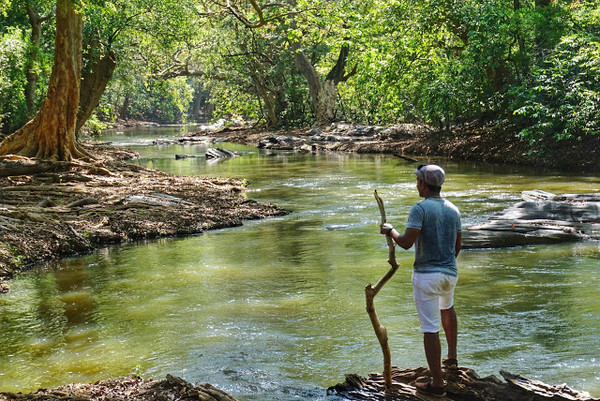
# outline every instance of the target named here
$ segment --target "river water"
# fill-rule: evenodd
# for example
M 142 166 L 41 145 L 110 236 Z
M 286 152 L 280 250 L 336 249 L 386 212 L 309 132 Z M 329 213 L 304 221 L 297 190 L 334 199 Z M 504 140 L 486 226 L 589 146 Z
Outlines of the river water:
M 150 140 L 177 134 L 182 128 L 175 127 L 118 133 L 109 132 L 103 139 L 134 148 L 143 155 L 136 163 L 180 175 L 227 176 L 249 180 L 248 198 L 276 203 L 292 211 L 286 216 L 245 223 L 242 227 L 212 231 L 197 236 L 127 244 L 103 249 L 89 256 L 64 260 L 15 279 L 10 293 L 0 297 L 0 391 L 30 391 L 72 382 L 87 382 L 134 373 L 159 380 L 172 373 L 193 382 L 209 382 L 243 400 L 328 400 L 326 388 L 344 380 L 345 373 L 366 374 L 382 370 L 381 351 L 365 310 L 364 287 L 388 271 L 385 237 L 378 234 L 379 212 L 372 193 L 376 189 L 385 202 L 389 221 L 402 228 L 411 205 L 419 200 L 412 171 L 414 164 L 386 155 L 264 153 L 246 145 L 220 144 L 243 155 L 214 165 L 201 158 L 175 159 L 173 154 L 203 154 L 207 145 L 149 146 Z M 552 384 L 564 383 L 600 397 L 600 262 L 597 241 L 586 241 L 557 245 L 463 251 L 458 259 L 460 276 L 455 303 L 459 319 L 459 362 L 485 376 L 505 370 Z M 521 168 L 447 161 L 434 158 L 422 161 L 442 163 L 448 175 L 443 194 L 460 208 L 465 226 L 484 220 L 491 214 L 518 201 L 522 190 L 539 189 L 557 193 L 586 193 L 600 190 L 600 177 Z M 398 249 L 397 258 L 401 268 L 376 298 L 377 313 L 389 332 L 393 364 L 408 368 L 426 364 L 411 293 L 410 268 L 414 252 Z

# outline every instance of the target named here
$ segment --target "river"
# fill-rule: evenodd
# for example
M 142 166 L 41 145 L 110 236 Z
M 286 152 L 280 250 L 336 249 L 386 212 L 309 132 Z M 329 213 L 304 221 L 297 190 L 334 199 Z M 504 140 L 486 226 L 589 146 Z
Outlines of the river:
M 412 164 L 389 155 L 266 153 L 245 145 L 219 144 L 243 155 L 220 163 L 209 163 L 203 158 L 174 159 L 174 154 L 204 154 L 206 144 L 150 146 L 151 140 L 180 133 L 181 126 L 108 133 L 102 138 L 135 149 L 143 155 L 136 163 L 180 175 L 224 176 L 248 179 L 247 198 L 279 204 L 292 212 L 287 216 L 248 222 L 241 227 L 211 231 L 199 236 L 132 243 L 102 249 L 92 255 L 64 260 L 19 277 L 11 284 L 12 291 L 0 298 L 0 391 L 29 391 L 74 382 L 87 382 L 134 373 L 160 380 L 170 373 L 194 382 L 209 382 L 241 400 L 330 400 L 325 388 L 343 381 L 346 373 L 366 374 L 382 370 L 382 353 L 365 310 L 364 287 L 387 272 L 387 244 L 378 232 L 379 212 L 372 193 L 376 189 L 385 202 L 389 221 L 402 228 L 411 205 L 418 201 Z M 563 383 L 600 397 L 600 263 L 597 241 L 584 241 L 567 244 L 463 251 L 460 256 L 456 307 L 459 318 L 459 362 L 485 376 L 504 370 L 551 384 Z M 518 201 L 522 190 L 539 189 L 555 193 L 586 193 L 600 190 L 600 176 L 432 159 L 423 160 L 444 165 L 448 178 L 442 193 L 461 209 L 464 226 L 485 220 L 488 216 Z M 426 364 L 410 286 L 410 267 L 414 252 L 398 249 L 397 258 L 401 268 L 376 298 L 377 313 L 389 332 L 393 364 L 405 368 Z

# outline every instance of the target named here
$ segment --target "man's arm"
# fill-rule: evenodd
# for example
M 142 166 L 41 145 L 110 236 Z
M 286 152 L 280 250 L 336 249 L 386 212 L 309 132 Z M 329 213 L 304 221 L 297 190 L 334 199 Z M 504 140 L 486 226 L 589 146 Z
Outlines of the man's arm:
M 393 240 L 400 246 L 406 250 L 410 248 L 414 243 L 417 239 L 420 233 L 420 229 L 411 228 L 407 228 L 402 236 L 390 223 L 386 223 L 381 226 L 381 234 L 385 234 L 390 235 Z
M 455 258 L 458 257 L 459 254 L 461 249 L 462 237 L 462 232 L 458 231 L 457 234 L 455 246 Z

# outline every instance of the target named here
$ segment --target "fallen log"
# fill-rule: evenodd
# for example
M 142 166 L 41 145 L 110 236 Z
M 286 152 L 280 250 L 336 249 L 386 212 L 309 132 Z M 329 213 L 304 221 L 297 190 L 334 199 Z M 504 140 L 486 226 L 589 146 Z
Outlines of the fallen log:
M 571 241 L 576 241 L 587 238 L 600 239 L 600 194 L 569 194 L 557 195 L 542 191 L 537 190 L 522 192 L 523 201 L 516 204 L 489 218 L 486 222 L 467 227 L 462 234 L 463 248 L 493 248 L 540 244 L 548 244 Z
M 492 375 L 482 378 L 472 369 L 460 366 L 458 381 L 448 381 L 446 392 L 446 397 L 437 397 L 436 400 L 466 401 L 561 401 L 600 401 L 600 398 L 594 398 L 589 393 L 572 389 L 565 384 L 557 385 L 549 385 L 539 381 L 530 379 L 503 371 L 499 372 L 505 380 L 504 382 Z M 349 400 L 362 401 L 388 401 L 392 400 L 413 401 L 426 399 L 420 393 L 417 397 L 415 383 L 429 380 L 428 369 L 423 367 L 403 369 L 393 366 L 392 371 L 393 384 L 386 392 L 383 374 L 379 373 L 364 377 L 354 374 L 346 375 L 346 381 L 331 387 L 327 391 L 329 395 L 337 395 Z
M 197 155 L 179 154 L 175 154 L 175 159 L 178 160 L 190 158 L 198 158 L 205 157 L 201 155 Z

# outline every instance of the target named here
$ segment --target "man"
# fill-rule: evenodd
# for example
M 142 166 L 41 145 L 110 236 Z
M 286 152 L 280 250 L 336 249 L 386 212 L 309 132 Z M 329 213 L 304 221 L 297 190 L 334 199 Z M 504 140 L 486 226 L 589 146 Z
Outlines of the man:
M 437 397 L 445 397 L 445 385 L 442 372 L 442 362 L 449 374 L 458 374 L 457 357 L 457 319 L 453 304 L 454 291 L 458 277 L 456 260 L 461 248 L 461 224 L 459 211 L 453 204 L 440 196 L 441 187 L 445 179 L 445 172 L 440 166 L 432 165 L 420 165 L 414 172 L 417 177 L 417 188 L 420 196 L 425 199 L 411 207 L 405 232 L 401 234 L 389 223 L 381 224 L 381 233 L 392 237 L 396 244 L 407 250 L 415 243 L 415 260 L 413 268 L 413 293 L 422 332 L 424 333 L 424 348 L 432 379 L 426 384 L 418 383 L 416 392 Z M 441 361 L 441 346 L 439 337 L 440 321 L 444 329 L 448 347 L 447 358 Z

